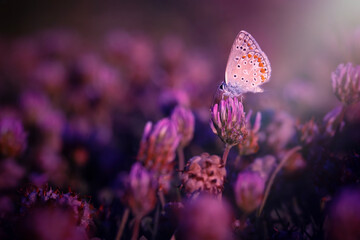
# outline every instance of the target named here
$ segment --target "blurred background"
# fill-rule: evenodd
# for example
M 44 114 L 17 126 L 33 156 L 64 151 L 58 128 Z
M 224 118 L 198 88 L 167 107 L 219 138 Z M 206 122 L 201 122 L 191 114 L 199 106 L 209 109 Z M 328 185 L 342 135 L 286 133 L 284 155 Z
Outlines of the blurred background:
M 223 147 L 208 125 L 210 117 L 209 110 L 216 90 L 223 80 L 228 55 L 235 37 L 240 30 L 246 30 L 255 38 L 270 60 L 272 71 L 270 82 L 264 85 L 265 92 L 261 94 L 248 94 L 245 98 L 245 111 L 252 110 L 271 114 L 280 110 L 291 114 L 294 120 L 306 121 L 312 118 L 319 119 L 340 103 L 332 93 L 331 74 L 338 64 L 349 62 L 360 65 L 360 0 L 334 0 L 304 1 L 273 0 L 269 1 L 203 0 L 164 1 L 158 0 L 126 1 L 69 1 L 20 1 L 0 0 L 0 118 L 19 119 L 23 125 L 27 140 L 20 144 L 20 150 L 14 154 L 3 154 L 3 159 L 16 158 L 10 163 L 3 160 L 4 169 L 0 181 L 8 181 L 0 186 L 3 197 L 24 183 L 40 184 L 49 183 L 62 188 L 68 188 L 92 197 L 92 203 L 97 207 L 110 205 L 120 172 L 128 171 L 135 161 L 144 127 L 147 121 L 155 122 L 171 113 L 173 107 L 179 104 L 189 107 L 195 113 L 196 123 L 193 143 L 185 150 L 186 159 L 206 151 L 219 154 Z M 113 236 L 117 225 L 103 224 L 101 236 Z M 113 209 L 114 216 L 120 213 Z

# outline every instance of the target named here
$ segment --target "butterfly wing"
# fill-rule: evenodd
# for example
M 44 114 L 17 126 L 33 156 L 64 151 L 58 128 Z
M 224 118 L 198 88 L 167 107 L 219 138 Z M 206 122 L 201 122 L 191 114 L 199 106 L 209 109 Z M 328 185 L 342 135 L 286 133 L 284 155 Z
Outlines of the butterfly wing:
M 266 55 L 260 48 L 258 44 L 252 36 L 248 32 L 241 30 L 237 36 L 232 46 L 226 68 L 225 75 L 225 82 L 228 88 L 234 92 L 240 93 L 251 92 L 261 92 L 263 91 L 259 86 L 264 83 L 269 81 L 271 73 L 271 68 L 270 63 Z

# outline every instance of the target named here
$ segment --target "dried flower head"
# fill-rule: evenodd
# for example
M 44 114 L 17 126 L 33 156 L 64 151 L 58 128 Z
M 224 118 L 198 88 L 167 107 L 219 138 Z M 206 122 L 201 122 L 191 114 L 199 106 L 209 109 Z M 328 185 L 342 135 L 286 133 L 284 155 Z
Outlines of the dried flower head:
M 245 140 L 240 142 L 238 145 L 240 155 L 248 155 L 253 154 L 257 152 L 259 148 L 258 142 L 259 138 L 258 133 L 260 129 L 261 125 L 261 114 L 259 111 L 256 115 L 255 121 L 253 126 L 251 126 L 250 120 L 252 113 L 251 109 L 246 115 L 246 125 L 248 130 L 248 134 Z
M 182 187 L 184 187 L 186 194 L 189 196 L 196 194 L 200 192 L 207 192 L 211 194 L 217 195 L 221 194 L 223 189 L 224 181 L 226 174 L 226 170 L 223 164 L 221 164 L 221 158 L 216 155 L 209 155 L 208 153 L 204 153 L 199 156 L 196 156 L 190 159 L 186 166 L 185 170 L 181 176 L 182 183 Z
M 303 157 L 301 153 L 297 152 L 294 152 L 289 158 L 284 165 L 284 170 L 291 173 L 296 171 L 304 169 L 306 166 L 306 162 Z M 280 153 L 280 158 L 284 157 L 286 155 L 287 151 L 284 151 L 281 155 Z
M 347 240 L 360 239 L 360 201 L 360 193 L 359 189 L 346 189 L 335 199 L 332 205 L 327 219 L 325 223 L 325 239 L 335 240 L 340 239 Z
M 50 187 L 47 186 L 43 187 L 30 186 L 25 190 L 23 200 L 22 198 L 22 203 L 25 209 L 35 208 L 35 207 L 48 205 L 49 206 L 59 207 L 63 207 L 71 210 L 73 215 L 77 220 L 78 225 L 86 228 L 94 223 L 92 219 L 94 214 L 93 206 L 83 199 L 78 195 L 72 192 L 65 193 L 61 193 L 58 189 L 54 190 Z
M 180 142 L 180 146 L 183 147 L 189 144 L 193 137 L 194 131 L 194 127 L 195 123 L 194 116 L 192 112 L 186 108 L 181 106 L 177 106 L 172 113 L 171 118 L 171 119 L 176 125 L 178 132 L 178 133 L 181 138 Z
M 201 195 L 200 197 L 187 203 L 184 208 L 181 218 L 180 228 L 176 237 L 176 239 L 197 240 L 228 240 L 232 239 L 232 233 L 231 228 L 232 218 L 229 206 L 224 201 L 220 201 L 216 199 L 206 195 Z
M 131 210 L 135 217 L 141 218 L 147 214 L 155 207 L 156 201 L 156 193 L 157 185 L 154 176 L 149 172 L 139 163 L 135 163 L 132 167 L 130 173 L 124 180 L 124 189 L 122 193 L 121 192 L 121 197 L 124 203 L 129 206 Z
M 258 173 L 252 172 L 244 172 L 239 174 L 235 186 L 235 194 L 237 205 L 245 212 L 249 213 L 253 211 L 261 204 L 263 197 L 265 185 L 265 180 Z
M 233 98 L 227 98 L 226 100 L 222 99 L 219 104 L 215 103 L 211 110 L 211 123 L 210 125 L 214 133 L 217 134 L 224 143 L 232 146 L 237 144 L 244 140 L 247 135 L 245 115 L 242 103 L 235 97 Z
M 16 157 L 22 153 L 26 146 L 27 135 L 24 130 L 22 124 L 20 120 L 9 116 L 4 116 L 0 121 L 0 151 L 3 156 L 8 157 Z
M 351 62 L 346 64 L 340 64 L 335 71 L 331 74 L 332 81 L 332 85 L 334 93 L 343 104 L 348 105 L 360 101 L 360 65 L 354 67 Z
M 299 133 L 300 141 L 303 143 L 308 145 L 309 144 L 313 142 L 318 135 L 319 133 L 319 128 L 314 119 L 311 119 L 311 120 L 301 125 L 297 125 L 297 129 Z

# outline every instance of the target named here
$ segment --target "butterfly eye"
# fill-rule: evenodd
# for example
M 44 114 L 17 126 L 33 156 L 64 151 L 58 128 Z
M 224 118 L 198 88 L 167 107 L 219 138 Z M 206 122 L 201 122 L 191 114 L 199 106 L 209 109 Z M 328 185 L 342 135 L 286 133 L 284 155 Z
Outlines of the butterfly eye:
M 220 90 L 224 90 L 224 85 L 222 83 L 219 87 Z

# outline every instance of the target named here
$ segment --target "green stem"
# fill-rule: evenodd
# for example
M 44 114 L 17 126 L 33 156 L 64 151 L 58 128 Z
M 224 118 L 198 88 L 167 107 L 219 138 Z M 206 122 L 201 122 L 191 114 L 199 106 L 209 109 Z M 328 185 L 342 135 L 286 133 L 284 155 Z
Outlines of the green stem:
M 262 203 L 257 214 L 258 218 L 260 216 L 264 207 L 272 186 L 275 178 L 278 173 L 287 161 L 293 154 L 301 149 L 301 147 L 299 146 L 293 148 L 289 151 L 287 153 L 283 158 L 274 171 L 271 175 L 271 176 L 267 185 Z
M 226 164 L 226 160 L 227 162 L 228 155 L 232 146 L 233 145 L 225 144 L 225 149 L 222 157 L 222 161 L 221 163 L 225 166 Z
M 122 236 L 127 220 L 129 216 L 130 210 L 129 208 L 126 208 L 123 214 L 122 219 L 120 224 L 119 229 L 116 236 L 116 240 L 120 240 Z

